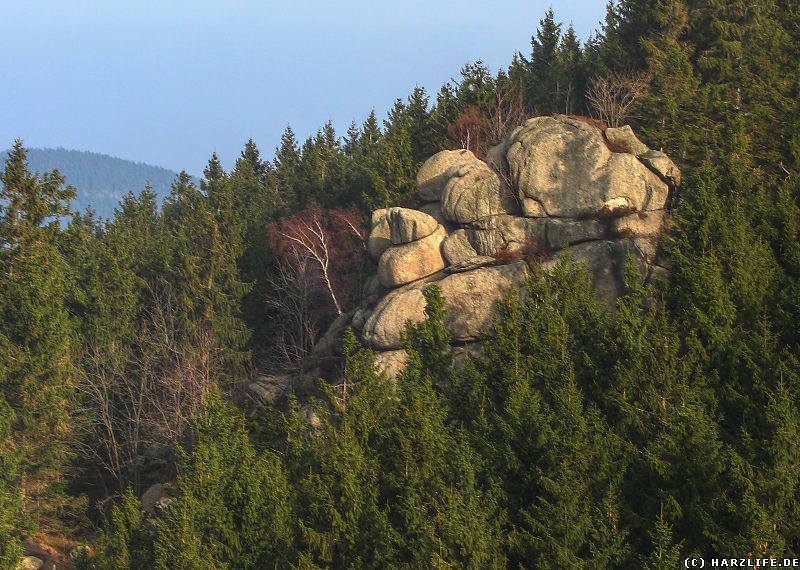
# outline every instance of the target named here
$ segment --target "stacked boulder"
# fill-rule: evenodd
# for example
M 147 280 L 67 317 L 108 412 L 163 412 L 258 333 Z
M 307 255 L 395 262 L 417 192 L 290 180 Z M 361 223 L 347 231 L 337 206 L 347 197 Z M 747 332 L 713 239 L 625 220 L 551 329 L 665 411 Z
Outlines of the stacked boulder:
M 631 257 L 639 266 L 644 280 L 658 270 L 657 243 L 667 217 L 667 202 L 680 181 L 680 173 L 668 157 L 639 141 L 628 126 L 603 130 L 585 121 L 559 115 L 531 118 L 488 152 L 485 163 L 468 150 L 448 150 L 439 152 L 422 165 L 417 178 L 417 193 L 422 205 L 419 209 L 391 208 L 374 211 L 368 250 L 378 266 L 379 285 L 389 290 L 357 324 L 363 341 L 378 352 L 378 365 L 391 376 L 402 368 L 401 338 L 406 322 L 423 320 L 425 303 L 421 290 L 434 281 L 441 287 L 448 310 L 446 325 L 461 352 L 480 352 L 480 339 L 487 334 L 493 306 L 511 287 L 521 288 L 529 269 L 521 259 L 533 255 L 541 259 L 557 255 L 562 250 L 589 269 L 599 296 L 612 303 L 623 291 L 623 268 Z M 542 265 L 546 270 L 553 262 L 546 260 Z
M 376 211 L 373 215 L 374 226 L 369 239 L 368 249 L 374 260 L 378 262 L 378 279 L 384 288 L 393 288 L 423 278 L 445 268 L 445 263 L 441 253 L 441 243 L 447 236 L 447 231 L 431 216 L 421 211 L 404 208 L 391 208 Z

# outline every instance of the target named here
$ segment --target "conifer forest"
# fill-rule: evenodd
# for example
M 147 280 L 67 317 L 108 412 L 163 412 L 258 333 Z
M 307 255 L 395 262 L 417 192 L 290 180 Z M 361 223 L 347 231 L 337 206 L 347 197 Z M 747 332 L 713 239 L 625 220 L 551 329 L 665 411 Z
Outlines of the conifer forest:
M 340 134 L 330 122 L 303 141 L 288 127 L 272 155 L 248 141 L 231 171 L 212 154 L 199 182 L 183 171 L 162 204 L 149 186 L 123 197 L 110 219 L 70 206 L 76 194 L 58 171 L 38 173 L 28 167 L 24 142 L 17 139 L 0 168 L 0 569 L 14 569 L 31 554 L 54 567 L 91 570 L 210 569 L 673 569 L 699 558 L 800 559 L 800 4 L 793 0 L 622 0 L 610 4 L 597 32 L 583 43 L 551 8 L 532 31 L 530 52 L 509 54 L 508 66 L 493 73 L 481 60 L 466 64 L 434 94 L 420 87 L 397 99 L 386 117 L 374 114 Z M 326 337 L 328 328 L 360 305 L 374 266 L 366 252 L 372 210 L 393 206 L 418 207 L 416 174 L 427 159 L 441 150 L 466 148 L 480 158 L 530 116 L 566 115 L 607 127 L 630 125 L 640 140 L 668 155 L 682 171 L 660 246 L 669 276 L 643 284 L 633 277 L 613 306 L 598 297 L 583 266 L 560 257 L 548 272 L 537 270 L 540 256 L 527 256 L 531 274 L 522 292 L 498 302 L 482 355 L 456 359 L 440 288 L 424 288 L 426 320 L 407 324 L 402 342 L 409 359 L 397 377 L 389 380 L 374 364 L 375 354 L 346 328 L 311 389 L 257 401 L 246 388 L 257 379 L 297 373 Z M 326 250 L 297 248 L 310 235 L 322 236 Z

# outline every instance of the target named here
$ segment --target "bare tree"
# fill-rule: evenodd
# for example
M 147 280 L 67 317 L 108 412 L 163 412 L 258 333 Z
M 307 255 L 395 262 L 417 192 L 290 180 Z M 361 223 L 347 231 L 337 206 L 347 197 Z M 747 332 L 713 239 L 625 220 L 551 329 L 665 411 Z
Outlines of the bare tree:
M 83 405 L 78 410 L 80 451 L 100 469 L 102 482 L 110 479 L 116 493 L 131 485 L 139 491 L 148 458 L 170 459 L 175 444 L 189 435 L 191 419 L 201 411 L 209 395 L 220 386 L 217 381 L 222 363 L 212 332 L 202 329 L 188 333 L 179 326 L 173 298 L 169 291 L 150 289 L 150 308 L 145 312 L 137 341 L 134 345 L 124 346 L 116 339 L 106 343 L 97 341 L 85 348 L 83 355 L 82 377 L 77 388 Z
M 192 331 L 183 331 L 179 325 L 173 297 L 167 290 L 156 295 L 153 307 L 148 313 L 141 339 L 141 348 L 135 367 L 147 382 L 149 431 L 154 441 L 164 446 L 169 446 L 184 437 L 192 419 L 201 411 L 209 395 L 216 390 L 226 388 L 217 380 L 224 376 L 222 353 L 211 330 L 204 326 Z
M 342 314 L 342 310 L 331 280 L 331 252 L 333 245 L 330 234 L 324 226 L 322 211 L 318 208 L 311 208 L 305 216 L 297 215 L 286 221 L 278 231 L 279 236 L 287 242 L 287 248 L 290 252 L 290 257 L 297 259 L 301 257 L 311 261 L 317 265 L 320 272 L 320 277 L 335 308 L 337 315 Z
M 620 127 L 629 116 L 631 108 L 640 97 L 647 92 L 650 82 L 650 77 L 643 72 L 629 73 L 620 73 L 614 72 L 610 76 L 594 78 L 587 89 L 586 97 L 591 109 L 592 116 L 611 127 Z
M 314 206 L 272 224 L 268 230 L 270 245 L 276 259 L 276 273 L 271 282 L 271 295 L 266 301 L 275 309 L 279 329 L 274 346 L 274 356 L 280 368 L 295 369 L 315 344 L 319 333 L 334 317 L 342 314 L 361 290 L 361 274 L 366 254 L 365 233 L 356 210 L 336 209 L 324 211 Z
M 522 91 L 519 87 L 509 82 L 505 87 L 499 87 L 496 92 L 495 97 L 495 106 L 489 121 L 491 140 L 496 143 L 506 138 L 515 128 L 523 123 L 527 115 L 524 104 Z
M 81 450 L 101 472 L 100 480 L 104 481 L 106 476 L 110 476 L 117 492 L 129 484 L 139 487 L 138 459 L 146 443 L 143 431 L 144 399 L 145 389 L 143 378 L 129 375 L 127 369 L 128 359 L 117 342 L 104 346 L 97 342 L 86 348 L 83 360 L 83 379 L 78 384 L 78 392 L 85 407 L 78 409 L 79 442 Z M 106 495 L 110 494 L 106 488 Z
M 270 280 L 270 288 L 272 293 L 265 301 L 275 310 L 275 321 L 279 327 L 273 349 L 274 357 L 278 368 L 290 370 L 297 368 L 316 342 L 322 326 L 322 316 L 318 310 L 319 293 L 313 277 L 310 259 L 295 246 L 284 253 L 291 258 L 277 265 L 277 275 Z

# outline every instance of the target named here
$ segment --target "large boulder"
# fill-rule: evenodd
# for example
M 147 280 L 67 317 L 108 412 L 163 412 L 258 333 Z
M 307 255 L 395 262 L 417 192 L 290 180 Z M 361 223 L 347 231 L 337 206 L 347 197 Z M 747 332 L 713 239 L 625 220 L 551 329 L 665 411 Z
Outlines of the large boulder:
M 404 349 L 393 350 L 378 352 L 375 357 L 375 366 L 378 371 L 383 374 L 389 379 L 395 379 L 405 368 L 408 358 L 408 354 Z
M 439 201 L 441 197 L 448 179 L 446 173 L 453 166 L 471 160 L 475 156 L 468 150 L 460 149 L 458 150 L 444 150 L 430 157 L 420 168 L 416 180 L 418 196 L 425 202 Z
M 637 237 L 641 236 L 656 237 L 660 236 L 663 230 L 665 219 L 665 210 L 658 210 L 649 212 L 640 212 L 614 219 L 611 224 L 611 235 L 618 237 Z
M 157 507 L 164 498 L 169 497 L 161 483 L 157 483 L 150 486 L 142 495 L 140 499 L 141 504 L 144 511 L 152 515 L 158 514 Z
M 384 288 L 381 284 L 377 274 L 374 274 L 367 278 L 362 289 L 362 297 L 368 305 L 374 305 L 382 297 L 385 292 Z
M 453 265 L 474 257 L 478 254 L 470 242 L 469 237 L 466 230 L 462 229 L 458 229 L 446 237 L 442 244 L 442 252 L 448 265 Z
M 290 392 L 293 379 L 292 375 L 286 374 L 281 375 L 259 375 L 254 382 L 248 385 L 247 389 L 247 393 L 251 400 L 260 405 L 275 404 Z
M 388 208 L 378 208 L 380 209 L 373 210 L 371 214 L 371 223 L 370 228 L 373 229 L 387 216 L 388 212 Z
M 418 210 L 423 212 L 434 218 L 440 225 L 449 229 L 450 222 L 445 219 L 442 213 L 441 208 L 441 202 L 430 202 L 423 204 L 419 206 Z
M 43 560 L 37 557 L 33 556 L 24 556 L 16 566 L 16 570 L 38 570 L 42 568 L 44 564 Z
M 462 273 L 468 272 L 477 269 L 490 266 L 498 265 L 498 260 L 489 256 L 476 256 L 461 261 L 455 264 L 450 265 L 445 269 L 445 273 L 449 274 Z
M 445 324 L 454 339 L 461 342 L 477 340 L 489 330 L 495 302 L 501 299 L 512 287 L 522 288 L 527 274 L 527 266 L 523 261 L 505 265 L 475 269 L 471 271 L 449 275 L 441 279 L 437 276 L 408 285 L 389 294 L 376 307 L 364 326 L 362 338 L 368 345 L 378 350 L 396 350 L 402 347 L 402 336 L 408 322 L 415 323 L 424 320 L 426 303 L 421 290 L 435 282 L 441 289 L 447 311 Z
M 327 358 L 333 355 L 341 355 L 341 341 L 345 331 L 351 325 L 355 311 L 352 310 L 347 312 L 339 314 L 329 326 L 325 332 L 317 341 L 306 358 L 306 364 L 313 366 L 318 365 L 318 360 Z
M 513 286 L 521 290 L 528 272 L 525 262 L 516 262 L 508 265 L 481 268 L 469 272 L 450 275 L 437 283 L 441 288 L 447 310 L 444 322 L 453 339 L 460 342 L 474 341 L 489 333 L 490 325 L 494 315 L 494 306 Z
M 654 150 L 649 150 L 638 157 L 643 164 L 659 176 L 664 182 L 673 187 L 679 186 L 681 181 L 681 172 L 669 157 L 665 153 Z
M 597 172 L 603 168 L 612 154 L 606 145 L 599 129 L 587 124 L 557 116 L 530 118 L 512 137 L 507 154 L 510 174 L 520 193 L 520 199 L 530 198 L 540 203 L 545 211 L 552 216 L 578 216 L 597 211 L 602 200 L 597 196 L 596 180 Z
M 467 358 L 478 359 L 485 357 L 485 347 L 483 342 L 475 342 L 473 343 L 469 343 L 453 348 L 454 358 L 454 366 L 457 368 L 463 368 L 464 365 Z
M 613 154 L 606 165 L 597 175 L 596 182 L 598 189 L 598 196 L 602 201 L 602 205 L 607 207 L 612 204 L 625 204 L 625 208 L 635 211 L 646 211 L 663 209 L 667 201 L 669 188 L 658 176 L 640 162 L 638 158 L 630 154 Z
M 541 202 L 532 198 L 526 196 L 521 198 L 521 204 L 522 214 L 527 217 L 537 218 L 546 217 L 548 215 Z
M 354 330 L 359 331 L 363 330 L 366 321 L 371 313 L 371 310 L 362 307 L 355 311 L 352 321 L 350 325 Z
M 520 194 L 525 215 L 531 216 L 540 215 L 542 210 L 552 217 L 590 217 L 611 204 L 637 210 L 663 209 L 667 195 L 668 187 L 632 154 L 614 153 L 609 149 L 601 131 L 592 125 L 562 116 L 530 118 L 513 136 L 507 152 L 510 174 Z
M 639 155 L 647 152 L 650 148 L 638 139 L 629 125 L 623 125 L 625 126 L 605 129 L 604 133 L 610 145 L 615 152 L 619 152 Z
M 491 147 L 486 151 L 485 161 L 495 172 L 502 173 L 506 173 L 508 169 L 508 165 L 506 155 L 508 148 L 507 140 L 505 140 L 497 145 Z
M 419 287 L 410 287 L 390 294 L 379 303 L 365 324 L 362 334 L 362 339 L 371 347 L 380 350 L 396 350 L 402 347 L 402 336 L 407 322 L 417 322 L 424 320 L 426 303 Z
M 439 225 L 434 232 L 425 238 L 409 243 L 392 246 L 385 250 L 381 256 L 378 265 L 378 276 L 382 285 L 386 287 L 393 288 L 422 278 L 435 273 L 445 267 L 445 262 L 441 252 L 441 244 L 447 235 L 446 230 Z
M 373 261 L 377 262 L 383 253 L 387 249 L 391 246 L 391 231 L 388 217 L 386 214 L 387 210 L 383 209 L 375 212 L 380 212 L 380 214 L 373 213 L 373 226 L 367 241 L 367 250 L 370 257 Z
M 442 203 L 442 213 L 447 220 L 458 223 L 468 223 L 482 218 L 499 214 L 508 211 L 501 199 L 501 185 L 499 177 L 488 165 L 476 158 L 470 152 L 470 159 L 453 166 L 446 172 L 447 181 L 441 197 Z
M 406 208 L 395 207 L 388 210 L 388 218 L 390 230 L 390 237 L 392 245 L 399 245 L 419 240 L 430 235 L 436 230 L 439 225 L 435 219 L 426 213 L 417 210 Z
M 666 201 L 680 180 L 680 173 L 666 154 L 646 148 L 629 127 L 601 130 L 582 120 L 557 115 L 530 119 L 488 152 L 484 163 L 467 150 L 441 151 L 424 163 L 416 180 L 422 204 L 418 209 L 388 208 L 373 211 L 367 249 L 378 265 L 377 272 L 365 281 L 359 306 L 337 318 L 303 362 L 299 371 L 290 375 L 258 378 L 245 392 L 256 404 L 270 402 L 287 403 L 290 396 L 305 401 L 320 394 L 319 378 L 333 379 L 341 375 L 342 337 L 345 326 L 355 330 L 364 343 L 376 351 L 376 368 L 390 378 L 396 378 L 407 364 L 408 355 L 402 347 L 408 323 L 417 323 L 426 319 L 424 289 L 434 283 L 441 288 L 446 310 L 444 323 L 453 339 L 452 348 L 458 366 L 490 345 L 496 303 L 515 288 L 523 299 L 529 263 L 536 262 L 537 272 L 550 271 L 560 262 L 554 258 L 556 250 L 586 267 L 597 295 L 611 306 L 625 290 L 626 265 L 633 262 L 643 280 L 664 279 L 668 271 L 668 250 L 658 241 L 667 218 Z M 307 405 L 309 424 L 320 422 Z

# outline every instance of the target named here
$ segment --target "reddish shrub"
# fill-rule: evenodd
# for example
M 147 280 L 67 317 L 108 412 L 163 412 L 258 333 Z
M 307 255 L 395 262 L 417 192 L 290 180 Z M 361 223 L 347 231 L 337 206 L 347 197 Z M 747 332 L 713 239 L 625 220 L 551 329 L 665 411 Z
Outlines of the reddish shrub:
M 597 128 L 604 132 L 609 126 L 604 122 L 602 120 L 587 116 L 579 115 L 567 115 L 568 118 L 582 122 L 588 124 Z
M 453 143 L 465 149 L 472 151 L 478 158 L 483 159 L 492 141 L 492 126 L 488 118 L 475 106 L 468 106 L 448 128 L 448 136 Z

